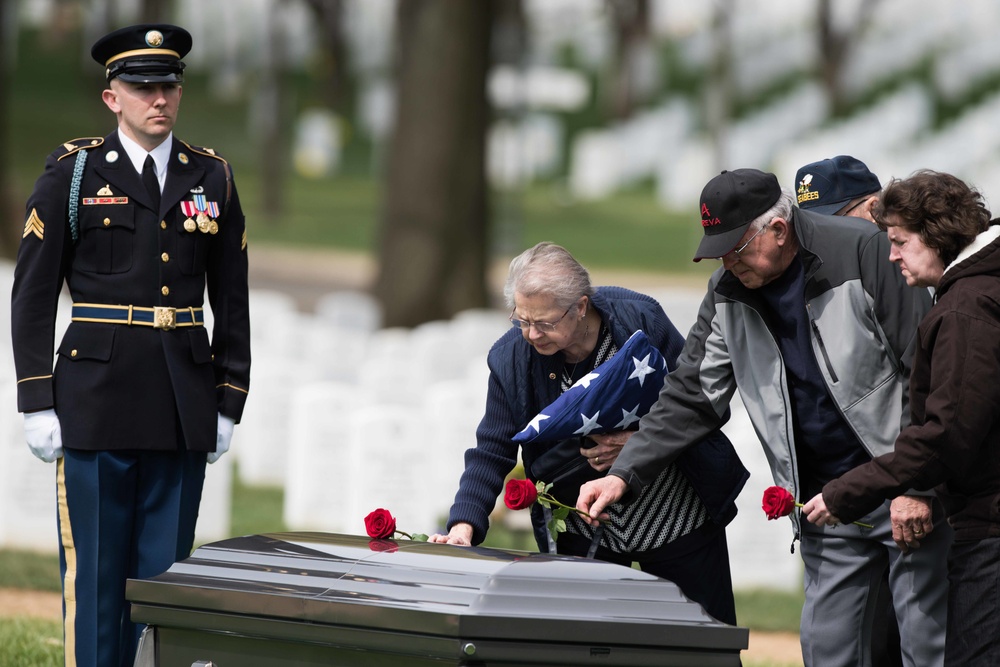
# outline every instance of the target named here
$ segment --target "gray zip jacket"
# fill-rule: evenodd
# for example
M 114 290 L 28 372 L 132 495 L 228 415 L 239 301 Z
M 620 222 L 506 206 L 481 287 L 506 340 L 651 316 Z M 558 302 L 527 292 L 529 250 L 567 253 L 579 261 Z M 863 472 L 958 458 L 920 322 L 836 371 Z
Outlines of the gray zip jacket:
M 927 289 L 908 287 L 898 268 L 889 263 L 889 240 L 874 224 L 855 218 L 827 216 L 793 208 L 792 223 L 798 239 L 805 277 L 805 303 L 811 331 L 811 344 L 832 399 L 871 457 L 892 451 L 897 434 L 909 421 L 907 386 L 918 324 L 932 303 Z M 637 495 L 668 463 L 727 419 L 727 408 L 737 388 L 764 449 L 776 484 L 787 489 L 802 502 L 792 424 L 792 412 L 784 365 L 776 342 L 762 316 L 762 299 L 721 267 L 711 276 L 709 287 L 674 371 L 668 376 L 658 400 L 620 454 L 609 473 L 622 478 Z M 794 529 L 798 531 L 798 518 L 793 514 Z

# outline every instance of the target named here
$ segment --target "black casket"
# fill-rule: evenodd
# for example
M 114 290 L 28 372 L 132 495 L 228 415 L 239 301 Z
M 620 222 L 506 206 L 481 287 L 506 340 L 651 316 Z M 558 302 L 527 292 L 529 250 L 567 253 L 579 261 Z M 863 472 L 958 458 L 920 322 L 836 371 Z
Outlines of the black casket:
M 311 665 L 375 666 L 444 665 L 487 667 L 496 665 L 709 666 L 740 665 L 740 651 L 747 648 L 749 630 L 715 621 L 670 582 L 624 566 L 574 557 L 319 533 L 276 533 L 235 538 L 205 545 L 158 577 L 128 581 L 126 596 L 132 602 L 132 621 L 146 625 L 135 667 L 285 667 Z

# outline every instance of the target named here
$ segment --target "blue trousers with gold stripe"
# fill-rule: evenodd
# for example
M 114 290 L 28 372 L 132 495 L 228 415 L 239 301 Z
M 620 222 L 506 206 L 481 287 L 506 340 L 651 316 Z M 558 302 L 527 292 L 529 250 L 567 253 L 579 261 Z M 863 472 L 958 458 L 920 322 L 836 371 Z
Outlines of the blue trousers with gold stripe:
M 140 628 L 131 623 L 125 593 L 126 579 L 155 576 L 190 554 L 205 475 L 206 454 L 202 452 L 172 451 L 87 451 L 66 449 L 57 466 L 58 512 L 63 600 L 65 663 L 66 667 L 132 667 Z

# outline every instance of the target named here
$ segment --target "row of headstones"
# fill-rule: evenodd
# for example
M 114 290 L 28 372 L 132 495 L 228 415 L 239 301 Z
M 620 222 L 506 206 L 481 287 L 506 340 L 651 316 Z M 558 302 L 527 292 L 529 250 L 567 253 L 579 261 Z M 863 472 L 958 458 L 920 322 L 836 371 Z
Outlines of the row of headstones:
M 997 173 L 994 132 L 978 119 L 995 116 L 995 101 L 988 98 L 935 134 L 925 134 L 934 117 L 928 90 L 914 84 L 884 97 L 869 109 L 845 121 L 823 126 L 828 113 L 824 94 L 815 83 L 806 83 L 763 109 L 734 123 L 727 131 L 724 150 L 726 165 L 772 168 L 792 174 L 803 164 L 840 154 L 853 154 L 868 162 L 875 172 L 904 177 L 918 168 L 930 167 L 977 181 L 983 172 Z M 693 119 L 698 117 L 690 102 L 677 99 L 616 126 L 579 134 L 572 147 L 569 174 L 570 192 L 584 200 L 604 197 L 643 178 L 655 177 L 660 201 L 671 208 L 690 205 L 706 181 L 715 173 L 716 149 L 708 139 L 693 131 Z M 949 81 L 951 95 L 961 94 L 952 72 L 975 53 L 975 67 L 963 72 L 969 86 L 1000 67 L 1000 46 L 991 48 L 947 52 L 935 70 L 936 78 Z M 882 60 L 874 71 L 885 74 Z M 913 53 L 909 48 L 894 53 Z M 923 32 L 926 40 L 935 35 Z

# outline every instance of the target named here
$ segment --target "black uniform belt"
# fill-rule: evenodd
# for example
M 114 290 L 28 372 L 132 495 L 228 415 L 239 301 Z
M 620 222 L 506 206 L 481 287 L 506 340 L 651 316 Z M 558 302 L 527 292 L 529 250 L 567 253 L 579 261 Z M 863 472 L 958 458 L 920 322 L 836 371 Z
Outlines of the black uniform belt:
M 83 322 L 110 323 L 152 327 L 168 330 L 178 327 L 200 326 L 204 324 L 203 311 L 201 307 L 180 308 L 159 306 L 153 307 L 145 307 L 129 305 L 112 305 L 79 303 L 72 306 L 72 322 Z

